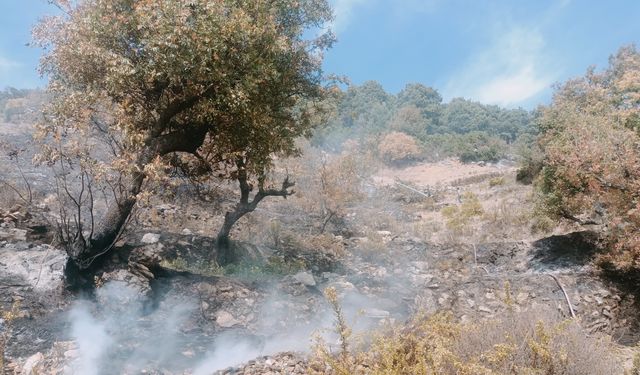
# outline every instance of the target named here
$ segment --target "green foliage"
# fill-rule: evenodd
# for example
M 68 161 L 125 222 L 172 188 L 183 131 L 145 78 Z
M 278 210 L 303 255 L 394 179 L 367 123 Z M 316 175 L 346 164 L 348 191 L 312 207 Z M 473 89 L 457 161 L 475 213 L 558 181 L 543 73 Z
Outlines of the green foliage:
M 597 217 L 605 224 L 603 233 L 608 242 L 609 252 L 599 259 L 614 269 L 631 272 L 640 270 L 640 238 L 637 233 L 640 226 L 640 213 L 638 203 L 638 187 L 640 183 L 640 156 L 637 120 L 640 115 L 640 53 L 633 45 L 621 49 L 610 59 L 609 68 L 601 72 L 589 70 L 584 77 L 571 80 L 558 88 L 550 105 L 541 109 L 540 124 L 542 133 L 539 139 L 543 154 L 541 171 L 537 181 L 541 210 L 554 218 L 565 218 L 580 222 L 587 218 Z
M 497 162 L 506 155 L 505 152 L 506 146 L 505 142 L 497 138 L 489 136 L 485 133 L 470 133 L 463 136 L 461 144 L 462 149 L 459 154 L 460 161 L 467 163 L 468 162 L 476 162 L 480 161 L 489 162 Z
M 219 266 L 216 262 L 203 259 L 195 260 L 189 260 L 179 257 L 174 259 L 161 261 L 161 266 L 173 270 L 206 276 L 231 276 L 237 279 L 249 282 L 270 280 L 277 276 L 282 276 L 294 274 L 307 268 L 307 264 L 302 259 L 272 255 L 265 262 L 251 261 L 243 261 L 227 265 L 223 267 Z
M 453 231 L 460 233 L 468 226 L 473 218 L 481 216 L 484 212 L 482 205 L 477 196 L 471 192 L 466 192 L 461 198 L 462 201 L 460 205 L 453 205 L 444 207 L 441 212 L 446 221 L 446 226 Z
M 55 1 L 62 11 L 56 16 L 43 19 L 33 32 L 36 44 L 44 49 L 40 70 L 49 78 L 48 91 L 51 97 L 38 128 L 38 137 L 43 146 L 39 161 L 54 166 L 66 191 L 68 181 L 76 178 L 82 185 L 75 197 L 60 197 L 66 215 L 76 215 L 64 218 L 64 241 L 72 249 L 76 263 L 85 267 L 117 238 L 136 204 L 151 194 L 153 186 L 159 189 L 169 186 L 176 174 L 197 182 L 218 178 L 236 180 L 242 173 L 253 186 L 268 191 L 270 184 L 266 177 L 275 157 L 298 156 L 297 139 L 308 136 L 326 109 L 320 103 L 326 93 L 321 57 L 336 39 L 324 26 L 333 16 L 327 0 L 284 1 L 204 0 L 163 0 L 147 1 L 113 0 Z M 108 207 L 103 217 L 95 217 L 91 211 L 98 196 L 105 199 Z
M 173 270 L 206 276 L 220 276 L 225 273 L 224 269 L 218 265 L 215 261 L 211 261 L 202 259 L 194 261 L 189 261 L 178 256 L 177 258 L 168 260 L 166 259 L 161 261 L 160 265 L 165 268 Z
M 542 169 L 544 155 L 536 137 L 530 134 L 525 134 L 518 139 L 515 144 L 515 152 L 517 157 L 519 168 L 516 176 L 516 180 L 524 184 L 531 184 L 540 173 Z
M 262 282 L 272 280 L 276 277 L 281 277 L 287 275 L 291 275 L 303 270 L 307 267 L 306 263 L 300 259 L 292 258 L 287 258 L 275 255 L 270 257 L 264 262 L 255 262 L 243 261 L 238 263 L 226 265 L 222 268 L 224 276 L 230 276 L 246 282 Z
M 431 123 L 434 128 L 440 121 L 443 109 L 441 95 L 434 89 L 418 83 L 414 83 L 412 84 L 408 84 L 397 94 L 397 108 L 402 108 L 408 106 L 412 106 L 418 109 L 423 117 Z
M 401 132 L 409 135 L 421 142 L 425 151 L 437 159 L 450 156 L 462 157 L 467 161 L 494 161 L 504 157 L 506 146 L 523 135 L 534 134 L 538 131 L 533 125 L 531 113 L 521 109 L 509 110 L 461 99 L 453 99 L 450 103 L 442 104 L 442 98 L 436 90 L 419 84 L 409 84 L 395 96 L 389 94 L 376 82 L 369 81 L 361 86 L 350 86 L 345 93 L 331 97 L 335 110 L 325 127 L 317 131 L 312 142 L 338 151 L 342 142 L 348 138 L 362 139 L 390 132 Z

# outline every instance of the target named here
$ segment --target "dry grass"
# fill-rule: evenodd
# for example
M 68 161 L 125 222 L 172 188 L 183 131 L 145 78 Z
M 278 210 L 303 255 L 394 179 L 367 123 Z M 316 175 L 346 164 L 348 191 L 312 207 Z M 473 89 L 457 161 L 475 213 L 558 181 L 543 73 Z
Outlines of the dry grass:
M 487 375 L 510 374 L 579 375 L 598 375 L 621 374 L 623 370 L 614 354 L 611 343 L 603 338 L 589 337 L 575 322 L 562 320 L 555 314 L 547 310 L 531 310 L 522 312 L 508 311 L 493 320 L 467 324 L 458 322 L 449 314 L 441 313 L 430 316 L 417 316 L 403 326 L 390 326 L 376 337 L 370 345 L 354 349 L 354 345 L 349 342 L 348 327 L 344 327 L 340 309 L 334 307 L 337 317 L 337 331 L 340 341 L 336 351 L 323 343 L 319 343 L 315 360 L 311 362 L 309 373 L 320 374 L 383 374 L 387 375 L 422 374 L 445 375 L 450 374 Z

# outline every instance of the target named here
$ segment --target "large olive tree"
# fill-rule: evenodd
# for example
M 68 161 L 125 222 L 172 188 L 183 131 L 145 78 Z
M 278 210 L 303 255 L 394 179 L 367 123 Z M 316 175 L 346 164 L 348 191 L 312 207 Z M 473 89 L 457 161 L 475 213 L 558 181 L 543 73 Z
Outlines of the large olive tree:
M 322 52 L 332 44 L 333 36 L 322 28 L 332 15 L 326 0 L 58 0 L 61 15 L 44 19 L 34 30 L 34 38 L 45 51 L 40 69 L 48 78 L 52 100 L 40 125 L 40 135 L 44 145 L 42 160 L 57 168 L 59 193 L 72 208 L 62 203 L 62 236 L 70 256 L 80 268 L 87 268 L 97 257 L 110 251 L 127 222 L 137 201 L 145 194 L 145 182 L 164 173 L 168 164 L 177 160 L 193 166 L 194 173 L 207 173 L 239 180 L 243 195 L 236 213 L 248 205 L 249 179 L 257 179 L 259 199 L 268 194 L 287 195 L 288 181 L 279 190 L 265 187 L 265 175 L 274 154 L 290 155 L 296 152 L 293 139 L 308 134 L 312 126 L 313 103 L 323 97 Z M 99 216 L 95 207 L 98 197 L 107 204 Z

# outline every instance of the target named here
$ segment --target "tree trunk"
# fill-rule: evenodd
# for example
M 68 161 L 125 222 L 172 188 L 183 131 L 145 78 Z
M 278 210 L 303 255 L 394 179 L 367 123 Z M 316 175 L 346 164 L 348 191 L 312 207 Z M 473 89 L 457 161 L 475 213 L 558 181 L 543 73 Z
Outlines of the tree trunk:
M 240 158 L 235 162 L 238 168 L 237 175 L 237 180 L 239 184 L 241 195 L 240 200 L 236 205 L 234 210 L 226 213 L 224 222 L 218 233 L 216 240 L 216 260 L 219 266 L 223 266 L 238 261 L 238 254 L 235 253 L 230 238 L 230 232 L 234 224 L 245 215 L 254 211 L 261 200 L 268 196 L 280 196 L 285 198 L 295 192 L 287 190 L 296 184 L 289 181 L 288 177 L 284 180 L 280 189 L 265 189 L 264 185 L 265 179 L 264 173 L 260 174 L 258 178 L 258 191 L 251 201 L 249 196 L 253 188 L 249 183 L 244 159 Z
M 225 215 L 225 220 L 216 237 L 216 260 L 219 265 L 226 265 L 237 261 L 237 255 L 233 250 L 230 238 L 230 231 L 237 221 L 249 211 L 240 210 L 236 210 L 233 212 L 227 212 Z
M 91 239 L 86 240 L 81 232 L 81 227 L 74 241 L 68 245 L 67 252 L 70 258 L 81 271 L 89 268 L 94 260 L 102 256 L 109 254 L 124 229 L 137 201 L 137 196 L 141 192 L 146 175 L 142 172 L 145 166 L 152 162 L 155 158 L 176 152 L 195 153 L 204 141 L 208 128 L 204 127 L 192 127 L 162 135 L 150 140 L 144 150 L 140 153 L 136 163 L 137 169 L 128 179 L 123 197 L 117 202 L 113 202 L 102 219 L 98 223 Z
M 145 176 L 141 173 L 136 173 L 129 185 L 127 189 L 127 197 L 120 202 L 114 202 L 108 209 L 105 215 L 98 224 L 94 233 L 93 237 L 87 240 L 81 234 L 77 234 L 76 238 L 67 251 L 70 257 L 81 270 L 87 269 L 95 259 L 108 253 L 113 247 L 124 229 L 136 203 L 136 196 L 140 193 Z

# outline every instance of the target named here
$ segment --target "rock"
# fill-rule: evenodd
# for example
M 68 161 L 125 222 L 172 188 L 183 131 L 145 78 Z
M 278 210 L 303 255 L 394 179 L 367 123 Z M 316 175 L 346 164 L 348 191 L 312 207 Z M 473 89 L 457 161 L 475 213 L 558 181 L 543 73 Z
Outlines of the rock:
M 141 241 L 146 244 L 153 244 L 159 242 L 160 238 L 160 234 L 154 233 L 147 233 L 142 237 Z
M 323 280 L 328 281 L 335 279 L 340 276 L 336 274 L 331 272 L 322 272 L 322 276 L 321 274 Z
M 22 375 L 35 375 L 40 373 L 38 368 L 44 360 L 44 356 L 42 353 L 38 352 L 27 359 L 24 364 L 22 370 Z
M 490 292 L 489 292 L 485 294 L 485 298 L 490 300 L 494 300 L 496 298 L 494 293 Z
M 433 276 L 431 275 L 420 274 L 418 275 L 411 275 L 411 280 L 413 285 L 416 286 L 421 286 L 427 284 L 432 281 Z
M 521 305 L 526 302 L 529 296 L 528 293 L 524 292 L 519 292 L 521 293 L 518 293 L 515 299 L 516 303 Z
M 65 351 L 64 354 L 63 354 L 65 358 L 72 359 L 79 357 L 80 354 L 78 349 L 72 349 Z
M 414 261 L 416 262 L 412 262 L 411 265 L 420 271 L 427 271 L 428 269 L 428 263 L 423 261 Z
M 103 306 L 111 308 L 117 311 L 133 303 L 143 303 L 150 294 L 151 290 L 148 279 L 130 271 L 123 269 L 119 269 L 102 275 L 103 286 L 96 290 L 96 298 Z
M 183 229 L 181 233 L 182 233 L 182 235 L 188 236 L 193 234 L 192 231 L 186 228 L 184 229 Z
M 136 274 L 144 278 L 146 278 L 150 280 L 155 278 L 155 275 L 151 272 L 149 268 L 143 264 L 139 263 L 131 262 L 129 264 L 129 270 L 135 274 Z
M 390 312 L 383 310 L 375 308 L 371 308 L 367 309 L 364 309 L 363 312 L 364 316 L 375 319 L 385 319 L 390 317 Z
M 294 279 L 304 285 L 313 287 L 317 285 L 313 276 L 310 272 L 306 271 L 301 271 L 293 276 Z
M 216 317 L 216 322 L 220 327 L 225 328 L 230 328 L 241 323 L 239 321 L 232 315 L 228 312 L 223 310 L 217 312 Z
M 483 305 L 480 305 L 478 308 L 479 311 L 486 313 L 491 313 L 494 311 L 489 308 Z
M 357 288 L 350 282 L 342 280 L 338 280 L 328 284 L 327 287 L 329 287 L 334 288 L 337 292 L 339 297 L 342 298 L 347 294 L 351 292 L 357 292 Z
M 27 237 L 26 239 L 27 232 L 26 230 L 13 228 L 9 228 L 7 229 L 0 229 L 0 239 L 10 240 L 17 241 L 26 241 Z
M 65 252 L 59 249 L 46 245 L 41 245 L 25 249 L 18 249 L 12 244 L 8 244 L 0 248 L 0 283 L 13 284 L 20 284 L 33 287 L 35 291 L 44 292 L 49 292 L 63 287 L 64 281 L 64 269 L 67 262 L 67 256 Z

